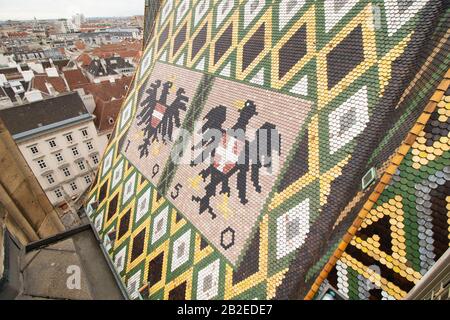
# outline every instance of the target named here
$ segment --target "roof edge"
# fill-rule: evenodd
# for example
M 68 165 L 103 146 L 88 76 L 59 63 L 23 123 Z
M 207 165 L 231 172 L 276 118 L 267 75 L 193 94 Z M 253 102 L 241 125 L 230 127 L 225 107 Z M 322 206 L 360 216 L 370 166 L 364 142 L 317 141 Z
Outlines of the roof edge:
M 34 136 L 38 136 L 44 133 L 54 131 L 57 129 L 71 125 L 77 123 L 82 122 L 93 119 L 92 115 L 88 114 L 83 114 L 79 116 L 61 121 L 48 125 L 19 133 L 12 136 L 15 141 L 23 141 Z
M 450 68 L 444 78 L 439 84 L 424 110 L 410 130 L 403 142 L 398 148 L 391 159 L 390 163 L 370 196 L 361 209 L 356 218 L 343 237 L 338 247 L 329 259 L 312 285 L 310 290 L 304 298 L 306 300 L 312 300 L 317 293 L 322 283 L 327 277 L 350 243 L 367 215 L 371 210 L 391 180 L 393 175 L 402 162 L 404 158 L 409 151 L 417 136 L 424 128 L 432 114 L 435 110 L 438 103 L 444 94 L 446 89 L 444 87 L 449 85 L 450 77 Z

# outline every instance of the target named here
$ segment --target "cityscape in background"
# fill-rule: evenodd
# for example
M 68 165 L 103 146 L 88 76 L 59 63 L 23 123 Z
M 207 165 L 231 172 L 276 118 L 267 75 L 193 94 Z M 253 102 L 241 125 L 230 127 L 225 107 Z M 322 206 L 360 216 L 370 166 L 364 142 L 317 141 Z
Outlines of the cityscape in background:
M 76 213 L 83 203 L 85 194 L 94 179 L 97 167 L 106 146 L 122 103 L 130 87 L 134 73 L 142 56 L 144 16 L 97 18 L 86 18 L 84 14 L 76 13 L 71 18 L 44 20 L 16 20 L 0 21 L 0 117 L 6 126 L 51 203 L 55 206 L 66 228 L 79 224 L 79 218 Z

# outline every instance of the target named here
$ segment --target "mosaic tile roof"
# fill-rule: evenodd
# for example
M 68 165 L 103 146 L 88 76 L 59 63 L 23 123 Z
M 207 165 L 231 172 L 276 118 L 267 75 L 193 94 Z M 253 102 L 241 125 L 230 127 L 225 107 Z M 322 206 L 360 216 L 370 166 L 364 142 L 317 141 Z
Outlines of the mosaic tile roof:
M 321 285 L 330 284 L 337 288 L 345 297 L 353 299 L 402 299 L 448 249 L 450 241 L 450 165 L 449 117 L 450 113 L 450 70 L 423 113 L 412 128 L 403 145 L 398 150 L 374 191 L 371 195 L 329 263 L 320 276 L 316 286 L 326 276 L 326 281 Z M 317 288 L 309 292 L 311 297 Z
M 445 96 L 436 111 L 429 105 L 448 82 L 448 11 L 439 0 L 396 1 L 217 0 L 166 0 L 161 4 L 130 95 L 125 101 L 90 195 L 86 209 L 131 299 L 266 299 L 313 298 L 324 284 L 332 284 L 345 296 L 352 299 L 383 298 L 402 298 L 448 247 L 448 218 L 441 209 L 449 192 L 445 189 L 449 152 L 441 137 L 449 139 Z M 361 180 L 372 167 L 375 171 L 374 182 L 362 189 Z M 364 279 L 374 280 L 374 291 L 358 289 Z M 363 267 L 378 266 L 378 278 Z M 394 176 L 387 188 L 386 174 Z M 392 172 L 391 162 L 397 165 L 398 171 Z

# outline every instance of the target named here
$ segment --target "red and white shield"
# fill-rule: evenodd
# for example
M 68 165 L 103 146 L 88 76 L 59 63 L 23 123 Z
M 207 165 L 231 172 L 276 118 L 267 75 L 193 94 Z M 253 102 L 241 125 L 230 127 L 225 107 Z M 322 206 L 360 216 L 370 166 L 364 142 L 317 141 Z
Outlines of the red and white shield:
M 151 126 L 155 128 L 159 125 L 163 118 L 165 111 L 166 113 L 167 107 L 157 102 L 154 110 L 152 114 L 151 121 Z
M 231 137 L 224 134 L 222 138 L 221 142 L 217 148 L 216 151 L 213 164 L 215 168 L 222 172 L 226 174 L 232 169 L 236 166 L 237 162 L 238 162 L 239 156 L 244 147 L 244 142 L 239 140 L 234 137 Z

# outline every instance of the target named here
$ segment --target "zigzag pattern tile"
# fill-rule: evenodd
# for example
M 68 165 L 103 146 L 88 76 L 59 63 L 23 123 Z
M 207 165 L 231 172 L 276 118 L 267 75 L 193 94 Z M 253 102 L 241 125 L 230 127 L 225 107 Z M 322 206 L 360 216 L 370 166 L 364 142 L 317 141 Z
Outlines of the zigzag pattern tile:
M 450 240 L 450 152 L 449 127 L 450 105 L 449 72 L 446 79 L 442 82 L 441 89 L 435 93 L 443 97 L 437 102 L 434 112 L 425 111 L 411 131 L 417 134 L 411 145 L 407 139 L 402 149 L 409 150 L 404 156 L 400 153 L 393 157 L 391 168 L 386 171 L 394 172 L 391 180 L 370 211 L 365 213 L 361 225 L 323 284 L 322 289 L 329 283 L 338 289 L 343 296 L 352 299 L 402 299 L 449 248 Z M 402 161 L 398 167 L 394 165 Z
M 395 0 L 378 1 L 358 0 L 341 1 L 199 0 L 167 0 L 162 3 L 139 69 L 134 80 L 134 88 L 124 105 L 113 136 L 106 151 L 96 183 L 91 191 L 86 210 L 132 299 L 271 299 L 304 298 L 309 288 L 299 289 L 322 254 L 333 249 L 328 240 L 333 234 L 333 227 L 348 204 L 361 189 L 360 183 L 370 157 L 384 134 L 384 130 L 407 83 L 414 74 L 421 50 L 425 47 L 442 10 L 441 1 L 423 0 L 412 1 L 406 6 Z M 391 254 L 394 262 L 409 254 L 401 242 Z M 390 297 L 396 298 L 410 288 L 405 285 L 397 295 L 385 290 Z M 231 135 L 229 129 L 241 129 L 245 134 L 239 137 Z M 433 261 L 418 257 L 425 270 Z M 389 235 L 382 234 L 371 239 L 374 245 Z M 192 137 L 201 139 L 191 146 L 186 142 Z M 220 136 L 212 141 L 210 133 L 219 131 Z M 186 161 L 181 164 L 173 160 L 175 155 Z M 252 161 L 248 161 L 251 149 L 256 152 Z M 405 219 L 398 221 L 397 230 L 405 223 Z M 421 270 L 409 274 L 416 279 Z M 260 137 L 270 131 L 266 141 Z

